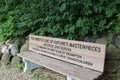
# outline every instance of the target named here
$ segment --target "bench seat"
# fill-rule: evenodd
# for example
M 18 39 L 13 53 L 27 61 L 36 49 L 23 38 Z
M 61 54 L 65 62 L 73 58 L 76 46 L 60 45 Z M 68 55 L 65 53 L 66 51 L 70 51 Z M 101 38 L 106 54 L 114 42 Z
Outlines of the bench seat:
M 77 80 L 92 80 L 96 78 L 102 74 L 102 72 L 97 71 L 85 68 L 77 65 L 71 64 L 71 63 L 60 60 L 46 56 L 41 54 L 37 53 L 34 52 L 29 50 L 30 51 L 23 52 L 18 54 L 18 56 L 22 57 L 23 59 L 28 60 L 39 65 L 47 68 L 59 73 L 63 74 L 67 76 L 70 76 Z

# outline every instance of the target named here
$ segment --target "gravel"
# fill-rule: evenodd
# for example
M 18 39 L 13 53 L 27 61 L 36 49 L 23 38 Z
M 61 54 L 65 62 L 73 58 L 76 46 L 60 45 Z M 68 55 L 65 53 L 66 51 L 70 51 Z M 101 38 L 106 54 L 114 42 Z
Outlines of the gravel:
M 14 67 L 4 68 L 0 67 L 0 80 L 64 80 L 67 78 L 65 76 L 58 73 L 52 71 L 43 67 L 42 67 L 38 69 L 36 69 L 30 72 L 26 73 L 22 72 L 24 71 L 20 71 L 16 68 L 18 67 Z
M 1 68 L 0 71 L 0 80 L 43 80 L 41 79 L 33 79 L 31 74 L 29 73 L 25 73 L 18 71 L 14 68 L 4 69 Z

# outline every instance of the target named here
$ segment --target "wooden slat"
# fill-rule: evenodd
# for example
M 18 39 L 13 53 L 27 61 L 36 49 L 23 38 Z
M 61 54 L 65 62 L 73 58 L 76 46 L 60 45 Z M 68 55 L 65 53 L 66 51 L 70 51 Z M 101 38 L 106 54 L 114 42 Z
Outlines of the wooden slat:
M 42 54 L 58 59 L 72 63 L 83 67 L 95 70 L 102 72 L 103 72 L 104 68 L 105 52 L 105 44 L 101 44 L 91 43 L 79 41 L 68 40 L 55 38 L 47 37 L 32 35 L 30 35 L 29 38 L 29 50 Z M 74 55 L 76 56 L 73 56 Z
M 54 58 L 49 57 L 41 54 L 30 51 L 25 51 L 27 52 L 24 52 L 17 55 L 19 56 L 30 61 L 43 66 L 47 68 L 60 73 L 68 76 L 68 75 L 76 79 L 81 80 L 92 80 L 96 78 L 103 73 L 96 71 L 85 68 L 78 66 L 75 65 L 70 63 L 58 60 Z

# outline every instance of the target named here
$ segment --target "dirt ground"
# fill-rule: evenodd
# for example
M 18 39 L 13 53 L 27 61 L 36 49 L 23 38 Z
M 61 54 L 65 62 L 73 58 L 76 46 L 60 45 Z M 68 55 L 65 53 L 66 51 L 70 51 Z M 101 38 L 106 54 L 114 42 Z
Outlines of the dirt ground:
M 62 75 L 47 69 L 42 67 L 38 69 L 36 69 L 30 72 L 26 73 L 24 73 L 24 72 L 19 70 L 15 67 L 4 68 L 0 67 L 0 80 L 65 80 L 66 78 L 66 77 Z

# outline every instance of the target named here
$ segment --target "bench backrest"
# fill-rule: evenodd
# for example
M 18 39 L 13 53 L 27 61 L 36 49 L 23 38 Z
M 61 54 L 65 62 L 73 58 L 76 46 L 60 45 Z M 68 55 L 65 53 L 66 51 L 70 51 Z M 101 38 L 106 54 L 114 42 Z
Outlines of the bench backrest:
M 51 57 L 61 60 L 77 65 L 87 68 L 102 72 L 103 72 L 104 68 L 105 52 L 106 45 L 102 44 L 91 43 L 87 42 L 76 41 L 70 40 L 61 39 L 48 37 L 44 37 L 40 36 L 30 35 L 29 38 L 29 50 L 33 51 L 37 53 L 45 55 Z

